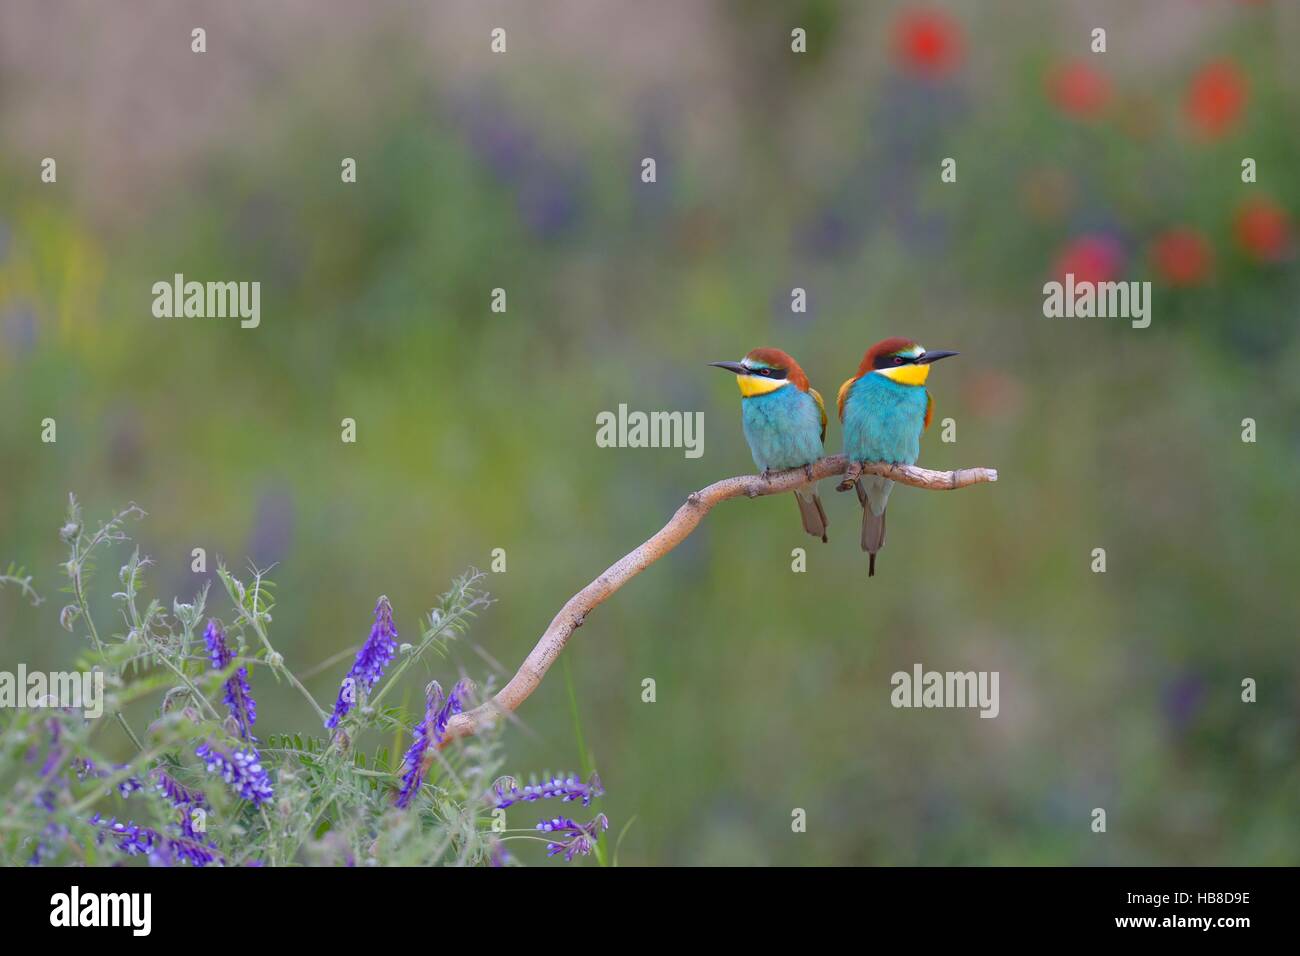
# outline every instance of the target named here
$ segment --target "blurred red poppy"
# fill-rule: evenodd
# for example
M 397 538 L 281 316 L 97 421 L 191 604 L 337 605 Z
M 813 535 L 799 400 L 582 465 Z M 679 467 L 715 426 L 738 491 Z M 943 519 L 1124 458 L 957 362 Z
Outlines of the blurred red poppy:
M 895 53 L 902 65 L 914 72 L 931 76 L 946 75 L 960 63 L 963 51 L 963 37 L 957 21 L 946 13 L 923 9 L 915 9 L 903 13 L 895 23 L 894 34 Z
M 1157 236 L 1152 245 L 1150 254 L 1155 271 L 1164 281 L 1173 286 L 1192 286 L 1200 284 L 1210 276 L 1213 260 L 1213 250 L 1207 238 L 1200 232 L 1189 227 L 1174 227 Z
M 1242 203 L 1236 213 L 1234 226 L 1238 243 L 1247 254 L 1258 261 L 1274 262 L 1286 257 L 1290 247 L 1290 223 L 1286 211 L 1270 199 L 1252 199 Z
M 1245 77 L 1233 62 L 1224 60 L 1212 63 L 1201 69 L 1192 80 L 1186 102 L 1186 113 L 1195 130 L 1206 138 L 1219 138 L 1235 125 L 1246 103 L 1247 87 Z
M 1056 277 L 1063 279 L 1066 274 L 1073 274 L 1076 282 L 1101 282 L 1112 281 L 1118 277 L 1123 266 L 1123 250 L 1115 239 L 1103 235 L 1085 235 L 1072 240 L 1059 254 L 1055 263 L 1053 273 Z
M 1075 60 L 1055 67 L 1047 76 L 1047 91 L 1050 99 L 1064 114 L 1081 119 L 1092 119 L 1097 117 L 1110 102 L 1112 90 L 1108 78 L 1082 61 Z

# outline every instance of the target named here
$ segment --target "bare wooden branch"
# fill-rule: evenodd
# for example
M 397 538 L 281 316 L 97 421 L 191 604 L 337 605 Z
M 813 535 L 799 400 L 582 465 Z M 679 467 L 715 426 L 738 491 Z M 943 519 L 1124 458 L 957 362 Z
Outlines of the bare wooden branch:
M 488 702 L 451 718 L 441 746 L 455 739 L 477 733 L 504 713 L 516 710 L 538 686 L 577 628 L 583 624 L 588 614 L 635 576 L 679 545 L 718 502 L 741 497 L 751 498 L 791 491 L 812 481 L 846 473 L 846 469 L 888 478 L 902 484 L 933 490 L 948 490 L 998 480 L 996 469 L 972 468 L 949 472 L 934 471 L 913 466 L 870 463 L 849 463 L 843 455 L 825 457 L 807 468 L 798 468 L 762 475 L 745 475 L 720 480 L 690 495 L 665 526 L 645 542 L 604 571 L 563 606 L 511 680 Z

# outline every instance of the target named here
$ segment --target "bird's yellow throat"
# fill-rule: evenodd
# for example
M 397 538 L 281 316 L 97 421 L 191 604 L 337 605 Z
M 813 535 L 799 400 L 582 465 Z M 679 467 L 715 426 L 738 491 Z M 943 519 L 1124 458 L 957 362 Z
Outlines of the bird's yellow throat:
M 877 370 L 878 374 L 883 375 L 900 384 L 914 386 L 925 385 L 930 368 L 928 364 L 919 365 L 913 364 L 906 364 L 901 366 L 886 368 Z
M 737 379 L 740 391 L 743 397 L 751 397 L 769 393 L 790 384 L 789 379 L 775 379 L 754 375 L 738 375 Z

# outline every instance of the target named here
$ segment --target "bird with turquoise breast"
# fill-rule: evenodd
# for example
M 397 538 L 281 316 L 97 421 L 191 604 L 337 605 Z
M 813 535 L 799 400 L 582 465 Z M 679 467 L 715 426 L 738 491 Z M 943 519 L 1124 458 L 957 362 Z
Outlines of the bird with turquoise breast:
M 733 372 L 736 376 L 742 398 L 742 428 L 756 466 L 767 476 L 771 471 L 799 467 L 807 467 L 811 478 L 811 465 L 824 455 L 824 443 L 827 418 L 821 395 L 811 387 L 807 376 L 793 358 L 779 349 L 759 348 L 750 352 L 739 362 L 717 362 L 709 364 Z M 826 542 L 827 522 L 816 482 L 795 490 L 804 531 Z
M 919 457 L 921 436 L 930 424 L 934 403 L 926 387 L 931 363 L 959 353 L 948 351 L 929 351 L 909 339 L 894 337 L 879 342 L 867 351 L 855 376 L 841 385 L 837 400 L 840 420 L 843 426 L 844 451 L 852 469 L 853 463 L 874 462 L 913 465 Z M 885 510 L 895 482 L 879 476 L 865 475 L 841 484 L 841 490 L 854 485 L 863 508 L 861 548 L 869 554 L 869 576 L 874 576 L 877 554 L 883 546 L 885 534 Z

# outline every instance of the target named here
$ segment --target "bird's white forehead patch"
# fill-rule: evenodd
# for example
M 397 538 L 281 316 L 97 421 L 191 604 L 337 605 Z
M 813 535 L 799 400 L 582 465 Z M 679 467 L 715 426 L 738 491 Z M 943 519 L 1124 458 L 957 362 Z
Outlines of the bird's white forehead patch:
M 923 354 L 925 350 L 921 345 L 917 344 L 911 348 L 903 351 L 899 354 L 909 358 L 916 358 Z

